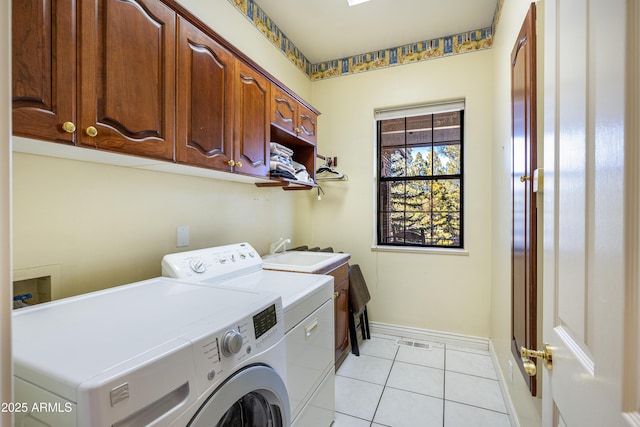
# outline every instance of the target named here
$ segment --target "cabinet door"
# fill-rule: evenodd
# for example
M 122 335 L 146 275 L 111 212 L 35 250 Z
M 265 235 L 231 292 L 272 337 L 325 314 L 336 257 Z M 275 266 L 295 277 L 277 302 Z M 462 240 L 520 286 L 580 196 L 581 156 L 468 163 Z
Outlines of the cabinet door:
M 272 124 L 292 135 L 296 135 L 297 106 L 297 102 L 294 100 L 287 94 L 278 87 L 274 85 L 273 89 L 272 106 L 272 114 L 271 118 Z
M 269 169 L 269 151 L 270 123 L 269 119 L 270 113 L 270 82 L 258 72 L 239 60 L 236 64 L 238 78 L 236 82 L 236 123 L 234 141 L 234 158 L 236 165 L 233 171 L 245 174 L 257 176 L 267 176 Z
M 161 2 L 150 0 L 88 0 L 81 2 L 81 25 L 78 30 L 81 37 L 79 107 L 80 127 L 78 136 L 80 144 L 137 155 L 173 160 L 174 154 L 175 106 L 175 13 Z M 89 135 L 91 126 L 97 130 L 97 136 Z
M 337 363 L 341 356 L 349 346 L 348 323 L 349 310 L 348 301 L 348 290 L 349 282 L 347 278 L 334 286 L 335 298 L 335 359 Z
M 76 96 L 75 92 L 76 48 L 76 27 L 75 0 L 13 0 L 12 7 L 12 80 L 13 134 L 67 143 L 74 143 L 76 133 L 63 130 L 63 123 L 68 122 L 76 124 Z
M 178 18 L 179 38 L 177 69 L 177 131 L 176 154 L 178 162 L 230 171 L 231 167 L 228 162 L 232 159 L 233 113 L 233 104 L 234 58 L 229 52 L 208 36 L 183 19 Z
M 271 124 L 291 135 L 299 138 L 315 145 L 317 141 L 317 115 L 311 110 L 300 103 L 278 87 L 274 85 L 273 90 Z
M 298 137 L 302 139 L 315 145 L 317 142 L 317 114 L 316 114 L 306 107 L 300 104 L 299 103 L 298 110 L 298 120 L 297 131 Z

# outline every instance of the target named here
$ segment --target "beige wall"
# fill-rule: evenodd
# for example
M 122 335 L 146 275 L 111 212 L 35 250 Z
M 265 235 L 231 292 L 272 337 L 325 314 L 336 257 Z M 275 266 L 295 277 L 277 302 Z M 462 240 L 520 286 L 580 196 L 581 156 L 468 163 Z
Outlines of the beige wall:
M 493 167 L 492 185 L 493 191 L 493 214 L 491 296 L 491 338 L 499 360 L 499 364 L 505 378 L 511 396 L 517 409 L 521 426 L 540 426 L 540 398 L 532 398 L 516 366 L 516 362 L 510 350 L 511 326 L 511 202 L 511 93 L 510 56 L 530 4 L 529 0 L 505 0 L 493 47 L 494 61 L 494 106 L 493 125 L 494 133 L 492 149 Z M 544 17 L 543 3 L 538 3 L 537 9 L 538 23 L 538 69 L 542 71 L 543 34 L 541 25 Z M 539 111 L 542 106 L 542 95 L 543 74 L 539 71 L 538 76 Z M 509 361 L 513 367 L 513 383 L 509 379 Z M 539 125 L 538 135 L 542 135 L 541 127 L 543 115 L 539 112 Z M 542 137 L 538 141 L 538 152 L 542 153 Z M 538 166 L 542 167 L 542 156 L 538 155 Z M 542 220 L 539 209 L 539 225 Z
M 319 120 L 319 152 L 328 156 L 338 156 L 338 169 L 348 175 L 348 182 L 322 182 L 326 194 L 321 201 L 314 201 L 312 214 L 313 242 L 320 246 L 328 245 L 352 254 L 352 263 L 360 264 L 373 299 L 368 306 L 371 319 L 379 322 L 487 337 L 490 331 L 491 219 L 491 190 L 492 74 L 492 50 L 486 50 L 451 57 L 321 81 L 313 83 L 313 104 L 323 113 Z M 374 224 L 374 160 L 375 148 L 374 109 L 466 98 L 464 162 L 465 222 L 465 247 L 468 255 L 446 255 L 431 253 L 372 252 Z
M 13 153 L 14 270 L 47 265 L 61 265 L 62 297 L 153 277 L 160 275 L 160 260 L 164 254 L 183 250 L 176 248 L 176 226 L 190 225 L 190 249 L 247 241 L 262 253 L 268 251 L 269 243 L 284 235 L 294 237 L 296 229 L 309 227 L 304 215 L 296 216 L 292 205 L 297 195 L 277 189 L 259 189 L 252 184 L 237 183 L 61 159 Z
M 47 265 L 60 265 L 62 297 L 153 277 L 160 275 L 160 259 L 165 253 L 176 252 L 176 225 L 190 225 L 191 243 L 189 249 L 246 241 L 253 244 L 261 254 L 269 250 L 269 243 L 281 237 L 292 237 L 295 243 L 310 240 L 309 192 L 286 192 L 279 189 L 260 189 L 251 184 L 238 183 L 19 153 L 13 153 L 14 270 Z M 182 2 L 214 29 L 284 83 L 305 98 L 310 94 L 311 82 L 278 51 L 226 0 L 203 2 L 192 0 Z

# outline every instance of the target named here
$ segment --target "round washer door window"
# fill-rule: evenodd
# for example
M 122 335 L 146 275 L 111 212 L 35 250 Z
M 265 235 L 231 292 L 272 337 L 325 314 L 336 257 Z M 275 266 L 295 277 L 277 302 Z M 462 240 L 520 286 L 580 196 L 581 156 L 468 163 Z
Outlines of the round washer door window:
M 246 368 L 238 372 L 224 383 L 212 394 L 198 411 L 189 424 L 189 427 L 280 427 L 290 425 L 290 412 L 289 401 L 286 387 L 282 379 L 273 369 L 266 366 L 258 365 Z

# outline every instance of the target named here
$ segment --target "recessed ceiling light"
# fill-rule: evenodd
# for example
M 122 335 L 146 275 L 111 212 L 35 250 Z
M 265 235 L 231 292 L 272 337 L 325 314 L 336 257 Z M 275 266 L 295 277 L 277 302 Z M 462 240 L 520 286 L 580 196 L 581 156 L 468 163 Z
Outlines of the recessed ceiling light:
M 353 6 L 370 1 L 371 0 L 347 0 L 347 2 L 349 6 Z

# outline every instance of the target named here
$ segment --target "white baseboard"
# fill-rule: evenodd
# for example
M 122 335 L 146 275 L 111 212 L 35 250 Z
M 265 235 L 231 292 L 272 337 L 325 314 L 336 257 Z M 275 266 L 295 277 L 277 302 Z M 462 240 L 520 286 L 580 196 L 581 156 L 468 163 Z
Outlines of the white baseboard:
M 472 336 L 424 329 L 376 322 L 370 322 L 370 329 L 372 334 L 386 335 L 396 337 L 408 338 L 426 341 L 471 348 L 488 351 L 492 360 L 511 423 L 512 427 L 520 427 L 513 401 L 509 393 L 504 376 L 500 368 L 496 352 L 492 342 L 489 338 Z
M 489 352 L 493 362 L 494 367 L 505 403 L 509 416 L 512 427 L 520 427 L 519 419 L 516 414 L 516 410 L 512 399 L 507 386 L 506 380 L 500 367 L 498 358 L 495 349 L 491 340 L 489 340 Z
M 370 322 L 370 329 L 372 333 L 376 333 L 386 335 L 409 338 L 446 344 L 456 345 L 489 351 L 489 339 L 481 337 L 423 329 L 376 322 Z

